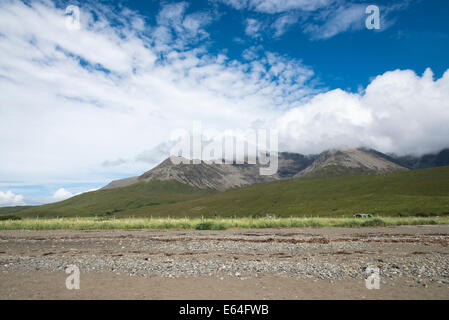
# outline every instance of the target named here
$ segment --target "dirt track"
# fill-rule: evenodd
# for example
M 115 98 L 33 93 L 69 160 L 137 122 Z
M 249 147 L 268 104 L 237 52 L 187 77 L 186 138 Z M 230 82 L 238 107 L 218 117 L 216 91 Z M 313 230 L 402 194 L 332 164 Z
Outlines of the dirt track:
M 73 298 L 90 299 L 106 298 L 121 299 L 348 299 L 356 298 L 393 299 L 449 299 L 449 226 L 405 226 L 390 228 L 317 228 L 230 230 L 224 231 L 122 231 L 118 230 L 102 231 L 0 231 L 0 299 L 30 298 L 47 299 Z M 77 265 L 81 273 L 81 290 L 67 290 L 65 286 L 65 268 L 71 264 Z M 369 265 L 379 268 L 381 281 L 379 290 L 368 290 L 365 286 L 365 270 Z

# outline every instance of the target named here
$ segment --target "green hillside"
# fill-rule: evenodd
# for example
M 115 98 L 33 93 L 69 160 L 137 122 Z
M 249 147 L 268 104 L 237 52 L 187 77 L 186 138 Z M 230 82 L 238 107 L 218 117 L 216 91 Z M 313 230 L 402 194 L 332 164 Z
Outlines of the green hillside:
M 240 216 L 265 216 L 269 214 L 279 216 L 350 216 L 358 212 L 367 212 L 384 216 L 411 215 L 436 215 L 449 214 L 449 167 L 434 168 L 392 173 L 380 175 L 371 175 L 325 178 L 309 178 L 293 179 L 253 185 L 245 188 L 234 189 L 221 193 L 197 189 L 174 181 L 157 181 L 143 182 L 125 187 L 86 193 L 61 202 L 28 209 L 17 215 L 26 216 L 105 216 L 128 217 L 132 216 L 175 217 L 212 217 L 216 210 L 221 217 Z
M 366 212 L 382 215 L 427 215 L 449 213 L 449 167 L 436 168 L 393 173 L 380 175 L 371 175 L 328 178 L 306 178 L 280 181 L 254 185 L 244 188 L 236 189 L 202 198 L 180 203 L 155 207 L 148 207 L 120 213 L 120 216 L 132 215 L 137 216 L 197 216 L 211 217 L 216 210 L 221 217 L 238 216 L 265 216 L 269 214 L 287 217 L 291 215 L 296 216 L 350 216 L 358 212 Z
M 95 191 L 82 194 L 60 202 L 40 206 L 32 207 L 23 211 L 16 215 L 25 216 L 38 216 L 42 217 L 59 216 L 111 216 L 123 212 L 144 207 L 161 206 L 175 203 L 179 201 L 184 201 L 212 194 L 213 191 L 203 190 L 184 184 L 174 181 L 160 181 L 155 180 L 147 182 L 141 182 L 125 187 L 113 189 Z
M 31 206 L 14 206 L 12 207 L 0 207 L 0 216 L 3 215 L 7 215 L 14 214 L 18 212 L 24 211 L 26 209 L 31 208 Z

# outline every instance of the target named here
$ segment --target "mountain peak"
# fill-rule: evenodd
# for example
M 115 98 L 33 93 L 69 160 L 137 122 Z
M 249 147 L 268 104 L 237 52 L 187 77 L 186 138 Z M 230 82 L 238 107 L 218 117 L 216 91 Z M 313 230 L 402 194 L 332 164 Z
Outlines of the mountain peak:
M 296 174 L 295 177 L 315 176 L 319 177 L 336 176 L 364 174 L 377 174 L 398 171 L 407 169 L 390 161 L 386 155 L 384 158 L 383 154 L 374 150 L 363 148 L 341 148 L 323 151 L 310 166 Z
M 315 157 L 292 153 L 282 152 L 278 154 L 278 173 L 271 175 L 260 175 L 260 164 L 250 164 L 246 163 L 240 164 L 213 163 L 212 161 L 206 161 L 192 160 L 181 157 L 171 156 L 152 169 L 139 176 L 113 181 L 103 188 L 108 189 L 125 186 L 131 184 L 141 181 L 148 181 L 153 179 L 162 180 L 173 180 L 203 189 L 213 189 L 221 191 L 232 188 L 244 186 L 256 183 L 266 182 L 278 180 L 284 178 L 291 178 L 298 172 L 302 170 L 312 163 Z
M 344 148 L 327 150 L 318 155 L 304 155 L 295 153 L 283 152 L 278 153 L 278 170 L 276 174 L 270 175 L 259 175 L 260 164 L 237 164 L 215 163 L 208 161 L 191 160 L 186 158 L 171 156 L 152 169 L 136 177 L 113 181 L 103 189 L 109 189 L 129 185 L 140 181 L 161 180 L 173 180 L 202 189 L 210 189 L 222 191 L 232 188 L 245 186 L 256 183 L 266 182 L 295 177 L 314 176 L 320 177 L 365 174 L 374 174 L 392 172 L 407 169 L 390 161 L 389 157 L 375 150 L 360 148 L 356 149 Z

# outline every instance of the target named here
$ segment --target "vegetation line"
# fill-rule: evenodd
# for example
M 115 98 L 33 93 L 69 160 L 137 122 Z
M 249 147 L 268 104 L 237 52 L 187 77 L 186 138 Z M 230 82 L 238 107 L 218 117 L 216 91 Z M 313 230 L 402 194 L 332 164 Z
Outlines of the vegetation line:
M 111 219 L 86 217 L 80 218 L 49 218 L 41 219 L 35 218 L 15 220 L 13 219 L 0 220 L 0 230 L 59 230 L 63 229 L 70 230 L 97 230 L 120 229 L 128 230 L 161 229 L 186 229 L 209 230 L 222 230 L 234 228 L 280 228 L 303 227 L 358 227 L 381 226 L 422 225 L 449 224 L 449 217 L 378 217 L 365 219 L 347 218 L 294 218 L 231 218 L 209 219 L 187 218 L 125 218 L 121 219 L 109 218 Z

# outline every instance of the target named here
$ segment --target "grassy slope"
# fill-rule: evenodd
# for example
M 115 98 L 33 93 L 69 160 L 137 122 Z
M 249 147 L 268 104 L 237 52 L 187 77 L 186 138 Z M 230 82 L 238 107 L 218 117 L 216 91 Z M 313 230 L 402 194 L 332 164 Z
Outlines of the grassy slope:
M 189 200 L 213 193 L 210 191 L 202 190 L 174 181 L 152 181 L 148 182 L 140 182 L 126 187 L 104 190 L 100 190 L 79 195 L 64 201 L 26 209 L 17 216 L 38 216 L 42 217 L 59 216 L 104 216 L 115 215 L 123 211 L 139 208 L 144 206 L 149 207 Z
M 449 212 L 449 167 L 436 168 L 379 175 L 371 175 L 328 178 L 305 178 L 253 185 L 245 188 L 231 190 L 221 193 L 213 193 L 209 191 L 201 190 L 173 181 L 158 181 L 144 182 L 126 187 L 83 194 L 61 202 L 28 209 L 17 215 L 24 216 L 107 216 L 128 217 L 132 216 L 175 217 L 212 217 L 216 210 L 221 217 L 242 216 L 263 216 L 270 214 L 287 217 L 291 215 L 296 216 L 350 216 L 358 212 L 367 212 L 384 216 L 389 215 L 440 214 Z
M 0 216 L 3 215 L 9 215 L 14 214 L 18 212 L 22 211 L 26 209 L 31 208 L 31 206 L 14 206 L 12 207 L 0 207 Z
M 211 195 L 207 197 L 170 205 L 141 208 L 127 212 L 119 213 L 119 216 L 164 216 L 181 217 L 185 216 L 196 217 L 200 216 L 211 217 L 216 210 L 221 217 L 232 216 L 264 216 L 268 214 L 274 214 L 282 216 L 309 216 L 313 215 L 328 216 L 350 216 L 358 212 L 367 212 L 380 215 L 391 215 L 439 214 L 449 212 L 449 167 L 436 168 L 379 175 L 371 175 L 328 178 L 307 178 L 275 182 L 255 185 L 245 188 L 231 190 L 223 193 Z

